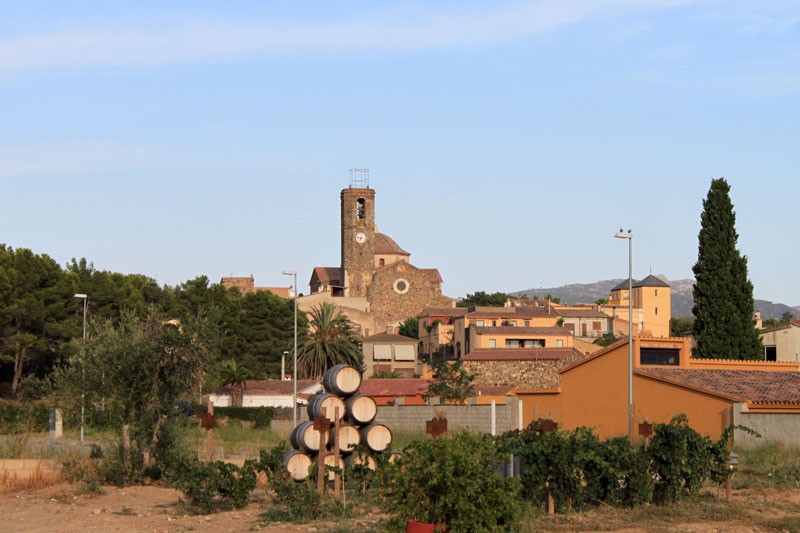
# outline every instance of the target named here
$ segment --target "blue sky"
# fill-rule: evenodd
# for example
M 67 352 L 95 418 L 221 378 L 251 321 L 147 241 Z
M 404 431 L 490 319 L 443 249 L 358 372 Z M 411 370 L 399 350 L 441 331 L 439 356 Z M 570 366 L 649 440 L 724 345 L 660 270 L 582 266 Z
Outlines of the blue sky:
M 725 176 L 731 185 L 741 252 L 748 256 L 755 297 L 800 306 L 796 226 L 800 183 L 800 4 L 791 1 L 565 0 L 518 2 L 120 2 L 0 1 L 0 242 L 49 254 L 61 263 L 84 256 L 101 269 L 149 275 L 173 285 L 197 276 L 254 275 L 258 285 L 288 285 L 282 269 L 297 269 L 304 292 L 313 267 L 339 265 L 339 191 L 348 184 L 349 168 L 369 168 L 376 197 L 378 227 L 411 253 L 416 266 L 440 268 L 446 294 L 457 297 L 476 290 L 511 291 L 627 276 L 627 245 L 611 236 L 621 227 L 634 231 L 634 277 L 655 273 L 674 279 L 689 278 L 696 259 L 700 212 L 711 179 Z

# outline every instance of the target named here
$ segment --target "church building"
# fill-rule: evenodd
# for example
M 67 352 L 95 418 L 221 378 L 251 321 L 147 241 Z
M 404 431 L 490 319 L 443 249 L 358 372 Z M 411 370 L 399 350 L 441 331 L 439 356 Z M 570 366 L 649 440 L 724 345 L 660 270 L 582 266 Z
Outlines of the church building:
M 410 263 L 410 253 L 401 248 L 391 237 L 378 232 L 375 220 L 375 190 L 370 188 L 368 174 L 364 170 L 351 173 L 350 187 L 341 190 L 341 261 L 339 267 L 315 267 L 310 280 L 310 295 L 298 298 L 298 305 L 306 311 L 323 301 L 333 302 L 354 322 L 360 326 L 362 335 L 367 336 L 393 329 L 408 317 L 416 317 L 425 307 L 453 307 L 456 300 L 442 295 L 442 279 L 437 268 L 418 268 Z

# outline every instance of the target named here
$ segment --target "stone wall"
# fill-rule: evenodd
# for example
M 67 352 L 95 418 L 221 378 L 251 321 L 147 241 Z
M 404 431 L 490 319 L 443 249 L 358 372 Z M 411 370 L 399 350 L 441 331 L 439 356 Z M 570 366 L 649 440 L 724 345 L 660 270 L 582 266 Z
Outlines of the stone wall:
M 560 379 L 557 372 L 559 368 L 579 359 L 582 355 L 576 354 L 561 360 L 527 360 L 504 361 L 464 361 L 463 365 L 465 369 L 476 374 L 475 386 L 512 386 L 525 388 L 554 389 L 560 386 Z
M 472 403 L 467 405 L 403 405 L 379 406 L 376 421 L 384 424 L 394 431 L 410 432 L 425 435 L 426 423 L 439 413 L 444 412 L 448 422 L 448 432 L 454 432 L 464 430 L 479 433 L 491 433 L 491 405 L 477 405 Z M 508 396 L 506 404 L 496 404 L 495 409 L 495 430 L 497 434 L 517 429 L 518 402 L 516 397 Z
M 388 324 L 402 321 L 409 317 L 416 316 L 426 307 L 448 307 L 452 305 L 452 300 L 446 296 L 442 296 L 439 284 L 432 280 L 429 273 L 405 262 L 398 262 L 375 271 L 367 296 L 372 313 L 382 318 Z M 402 294 L 395 290 L 395 282 L 400 279 L 404 280 L 407 284 L 407 291 Z

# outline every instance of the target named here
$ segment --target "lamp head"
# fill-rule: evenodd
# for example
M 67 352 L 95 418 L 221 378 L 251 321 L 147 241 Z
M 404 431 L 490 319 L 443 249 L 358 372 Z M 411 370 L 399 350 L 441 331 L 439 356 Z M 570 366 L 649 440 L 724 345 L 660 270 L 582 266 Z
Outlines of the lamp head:
M 87 294 L 77 293 L 72 297 L 82 299 L 87 299 L 88 297 L 88 295 Z

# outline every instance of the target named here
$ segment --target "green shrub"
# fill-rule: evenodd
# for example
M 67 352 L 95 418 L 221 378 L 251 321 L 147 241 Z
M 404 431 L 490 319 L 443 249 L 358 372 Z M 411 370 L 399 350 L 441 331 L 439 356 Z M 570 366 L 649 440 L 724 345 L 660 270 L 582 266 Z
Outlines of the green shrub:
M 201 513 L 209 513 L 243 507 L 247 503 L 249 496 L 256 484 L 256 465 L 254 461 L 246 461 L 243 467 L 218 461 L 202 463 L 195 463 L 189 466 L 183 477 L 178 483 L 178 488 L 185 494 L 193 508 Z
M 264 428 L 269 426 L 274 414 L 274 408 L 270 407 L 215 407 L 214 412 L 215 416 L 238 420 L 249 421 L 253 422 L 255 428 Z
M 386 468 L 386 482 L 382 488 L 382 504 L 385 511 L 400 518 L 444 525 L 453 533 L 463 532 L 493 531 L 512 527 L 518 520 L 522 507 L 518 479 L 503 480 L 496 472 L 498 450 L 491 436 L 460 433 L 453 436 L 415 441 L 408 445 L 400 458 Z
M 32 432 L 41 432 L 48 431 L 49 427 L 49 408 L 43 404 L 37 403 L 21 403 L 5 401 L 0 401 L 0 430 L 4 434 L 14 434 Z

